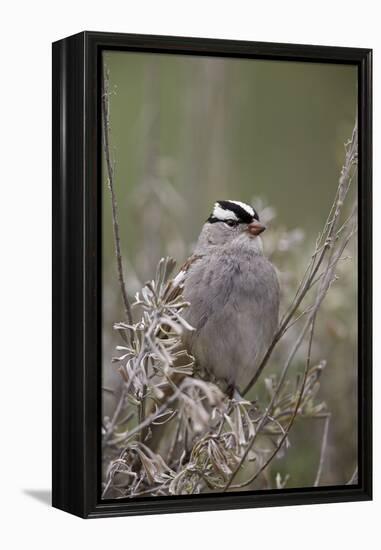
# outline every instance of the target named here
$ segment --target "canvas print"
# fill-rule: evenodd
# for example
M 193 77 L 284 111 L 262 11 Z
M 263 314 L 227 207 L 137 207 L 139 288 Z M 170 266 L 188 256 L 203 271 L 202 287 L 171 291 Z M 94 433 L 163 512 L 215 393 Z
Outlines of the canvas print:
M 101 427 L 102 499 L 131 499 L 232 492 L 267 491 L 357 484 L 358 443 L 357 278 L 357 69 L 356 65 L 113 51 L 103 51 L 102 66 L 102 410 Z

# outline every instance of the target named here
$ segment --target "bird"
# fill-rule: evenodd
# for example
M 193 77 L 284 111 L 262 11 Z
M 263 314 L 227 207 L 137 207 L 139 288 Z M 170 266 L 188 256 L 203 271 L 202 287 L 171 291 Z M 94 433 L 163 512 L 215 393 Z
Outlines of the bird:
M 194 330 L 185 330 L 182 336 L 182 343 L 189 354 L 193 356 L 199 369 L 208 373 L 223 387 L 226 394 L 232 396 L 236 391 L 239 396 L 254 376 L 275 334 L 278 324 L 280 289 L 276 268 L 264 254 L 261 235 L 266 229 L 254 207 L 237 200 L 218 200 L 214 205 L 211 213 L 202 227 L 193 253 L 183 265 L 168 287 L 168 293 L 172 295 L 181 294 L 189 305 L 183 316 Z

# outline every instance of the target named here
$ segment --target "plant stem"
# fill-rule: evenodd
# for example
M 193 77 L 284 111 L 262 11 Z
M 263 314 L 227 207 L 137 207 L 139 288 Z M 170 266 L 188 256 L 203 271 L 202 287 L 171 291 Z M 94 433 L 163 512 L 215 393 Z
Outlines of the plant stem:
M 336 238 L 347 222 L 345 222 L 337 233 L 337 229 L 344 201 L 350 186 L 352 179 L 351 174 L 352 168 L 357 162 L 358 140 L 358 134 L 357 121 L 356 119 L 351 138 L 346 147 L 346 154 L 344 164 L 341 171 L 337 192 L 322 233 L 317 241 L 314 253 L 303 278 L 296 293 L 295 297 L 288 310 L 284 316 L 276 333 L 267 351 L 254 375 L 241 394 L 245 396 L 257 381 L 268 361 L 275 347 L 288 328 L 289 324 L 301 303 L 310 289 L 328 251 L 334 244 Z M 324 243 L 321 247 L 322 238 L 326 232 Z
M 109 75 L 105 65 L 103 67 L 102 90 L 102 101 L 103 139 L 104 152 L 106 161 L 108 181 L 111 197 L 112 212 L 113 228 L 118 277 L 126 317 L 128 324 L 133 325 L 133 320 L 130 303 L 127 294 L 123 271 L 122 258 L 121 254 L 117 204 L 114 183 L 114 168 L 110 153 L 109 138 L 109 128 L 110 124 L 109 115 Z
M 332 415 L 328 414 L 325 419 L 323 434 L 322 439 L 318 469 L 314 484 L 314 488 L 319 486 L 322 473 L 325 460 L 328 440 L 328 435 L 331 416 Z

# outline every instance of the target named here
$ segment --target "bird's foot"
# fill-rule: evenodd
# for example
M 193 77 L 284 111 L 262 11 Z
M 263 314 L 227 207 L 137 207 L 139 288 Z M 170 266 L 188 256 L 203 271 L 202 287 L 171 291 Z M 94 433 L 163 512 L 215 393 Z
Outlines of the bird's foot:
M 237 402 L 245 402 L 246 404 L 247 400 L 243 397 L 242 397 L 237 388 L 234 388 L 234 393 L 233 391 L 232 399 Z

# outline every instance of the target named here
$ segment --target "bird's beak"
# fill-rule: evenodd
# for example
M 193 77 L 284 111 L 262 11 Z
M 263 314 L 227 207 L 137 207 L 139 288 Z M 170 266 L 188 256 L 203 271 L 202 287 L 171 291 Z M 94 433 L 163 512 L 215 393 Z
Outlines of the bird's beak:
M 251 235 L 256 236 L 260 235 L 266 228 L 266 226 L 261 223 L 260 222 L 255 220 L 256 221 L 254 221 L 248 225 L 248 231 Z

